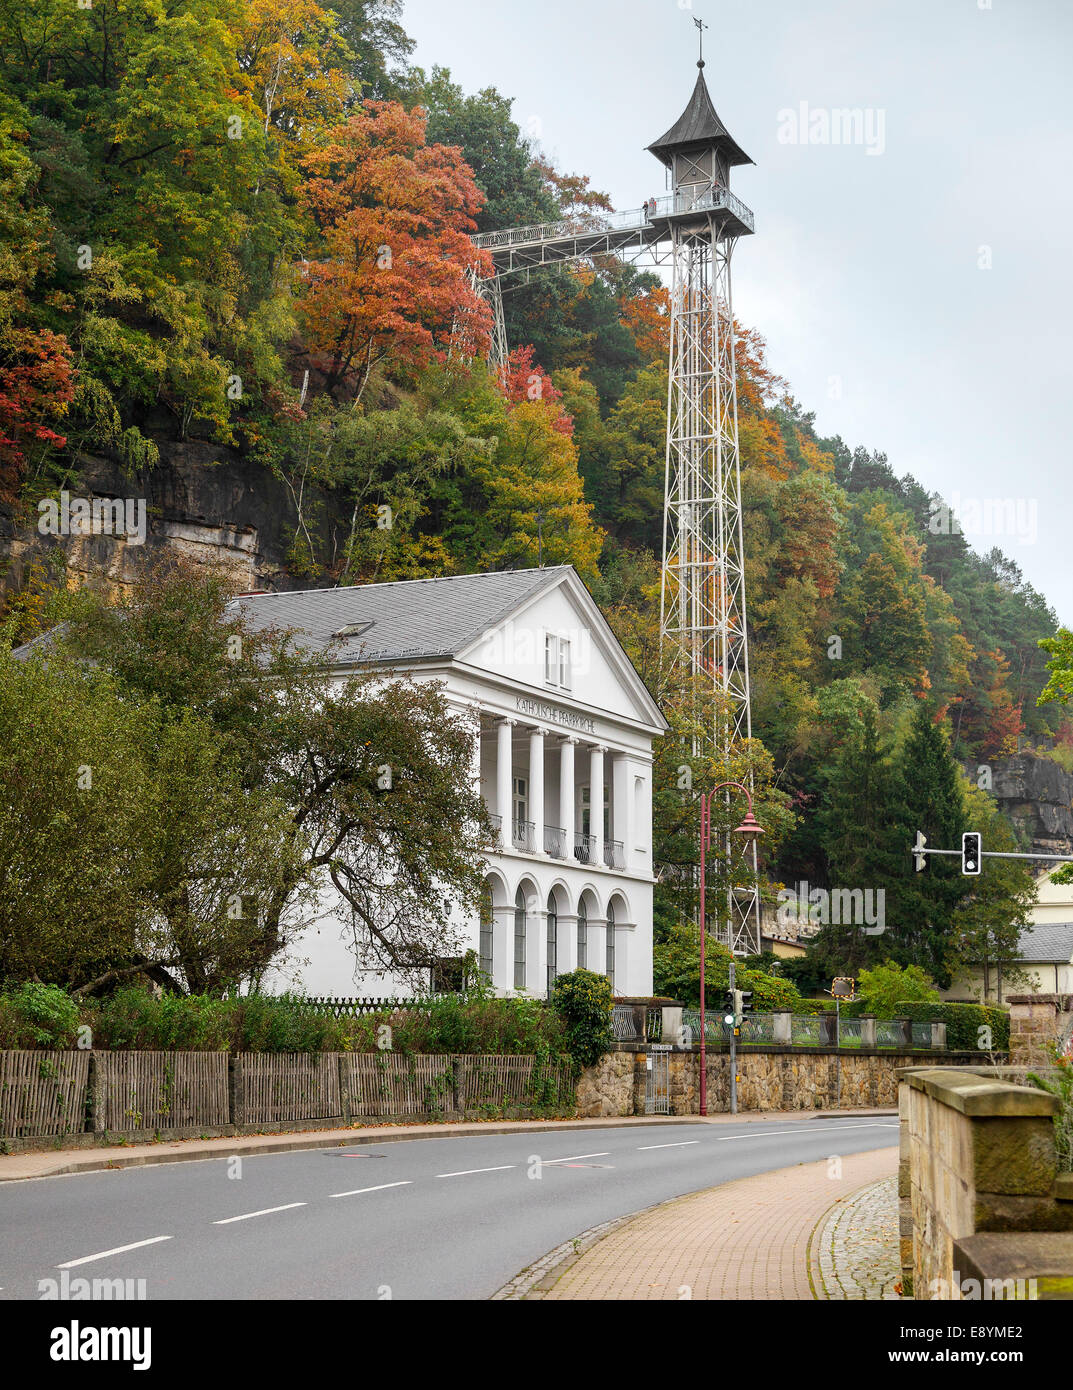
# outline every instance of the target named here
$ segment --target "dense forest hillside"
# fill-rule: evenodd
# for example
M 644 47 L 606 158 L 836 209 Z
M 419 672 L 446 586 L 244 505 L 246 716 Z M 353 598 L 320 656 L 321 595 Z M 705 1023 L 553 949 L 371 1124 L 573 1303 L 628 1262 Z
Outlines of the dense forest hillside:
M 510 98 L 493 89 L 467 95 L 443 68 L 414 68 L 396 0 L 98 0 L 83 10 L 64 0 L 0 0 L 0 471 L 10 635 L 24 638 L 51 613 L 48 593 L 73 582 L 128 584 L 145 558 L 169 546 L 225 556 L 241 587 L 321 585 L 572 562 L 592 589 L 654 691 L 673 708 L 678 694 L 658 665 L 658 616 L 669 300 L 658 278 L 609 257 L 565 273 L 540 272 L 505 296 L 512 364 L 498 380 L 486 369 L 488 310 L 471 285 L 472 231 L 596 212 L 610 205 L 586 176 L 556 170 L 513 121 Z M 1054 635 L 1056 615 L 1000 550 L 977 555 L 954 527 L 936 525 L 943 501 L 872 448 L 818 435 L 813 416 L 766 364 L 762 325 L 738 325 L 737 357 L 756 748 L 741 755 L 769 794 L 771 884 L 864 872 L 851 825 L 829 809 L 861 784 L 852 759 L 912 781 L 906 757 L 931 756 L 916 725 L 922 708 L 951 756 L 976 764 L 1033 748 L 1073 771 L 1073 726 L 1059 703 L 1036 704 L 1049 674 L 1039 640 Z M 149 545 L 37 534 L 38 502 L 63 492 L 149 498 Z M 668 750 L 660 810 L 669 862 L 686 825 L 673 778 L 682 751 Z

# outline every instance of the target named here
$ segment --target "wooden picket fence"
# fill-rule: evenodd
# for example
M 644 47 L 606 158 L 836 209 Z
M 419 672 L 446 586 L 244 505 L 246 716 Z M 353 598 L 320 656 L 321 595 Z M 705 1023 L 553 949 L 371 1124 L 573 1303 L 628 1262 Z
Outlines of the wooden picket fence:
M 436 1114 L 455 1110 L 453 1058 L 445 1055 L 415 1055 L 408 1058 L 387 1053 L 371 1054 L 341 1054 L 342 1091 L 351 1117 L 409 1117 Z
M 522 1114 L 541 1107 L 573 1108 L 574 1076 L 569 1062 L 538 1063 L 531 1055 L 421 1055 L 338 1053 L 303 1054 L 105 1051 L 64 1052 L 0 1051 L 0 1141 L 81 1133 L 128 1134 L 284 1124 L 308 1121 L 346 1122 L 366 1118 L 438 1118 L 499 1110 Z
M 0 1136 L 13 1138 L 28 1136 L 57 1136 L 85 1129 L 87 1089 L 91 1054 L 87 1051 L 46 1051 L 20 1050 L 0 1052 Z
M 234 1123 L 242 1125 L 268 1124 L 310 1119 L 342 1119 L 339 1077 L 339 1053 L 296 1054 L 241 1053 L 234 1058 Z
M 95 1052 L 94 1118 L 96 1131 L 122 1131 L 226 1125 L 230 1123 L 228 1055 L 224 1053 L 144 1051 Z

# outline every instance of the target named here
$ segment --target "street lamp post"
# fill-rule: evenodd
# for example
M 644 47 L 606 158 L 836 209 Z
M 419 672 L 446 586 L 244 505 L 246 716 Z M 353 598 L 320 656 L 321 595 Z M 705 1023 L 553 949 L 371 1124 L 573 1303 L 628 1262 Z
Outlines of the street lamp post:
M 700 952 L 700 1052 L 699 1112 L 701 1116 L 707 1116 L 706 1059 L 706 960 L 705 937 L 706 852 L 711 842 L 711 806 L 716 792 L 731 787 L 744 793 L 748 802 L 748 811 L 743 821 L 731 832 L 747 839 L 764 833 L 762 826 L 754 819 L 751 793 L 747 787 L 735 781 L 728 781 L 716 785 L 709 793 L 700 796 L 699 900 Z M 735 1066 L 735 1058 L 731 1057 L 731 1067 Z

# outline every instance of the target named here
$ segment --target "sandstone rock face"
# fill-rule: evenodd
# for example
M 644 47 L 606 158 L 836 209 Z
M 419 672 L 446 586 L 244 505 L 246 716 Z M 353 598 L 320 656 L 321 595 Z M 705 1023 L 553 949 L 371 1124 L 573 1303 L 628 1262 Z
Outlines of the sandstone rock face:
M 197 441 L 177 442 L 159 441 L 160 461 L 153 469 L 131 475 L 104 458 L 86 457 L 81 474 L 67 488 L 72 498 L 133 499 L 146 504 L 147 532 L 144 544 L 132 543 L 122 535 L 41 535 L 36 513 L 18 525 L 0 516 L 0 552 L 8 562 L 2 581 L 4 594 L 20 589 L 33 560 L 59 548 L 66 557 L 68 581 L 73 588 L 85 584 L 116 595 L 132 584 L 147 565 L 163 554 L 180 554 L 194 560 L 227 568 L 242 591 L 294 589 L 325 582 L 320 576 L 293 576 L 287 569 L 288 554 L 299 524 L 296 509 L 286 486 L 265 467 L 228 448 Z M 339 556 L 349 527 L 349 516 L 340 515 L 335 498 L 312 492 L 305 501 L 306 522 L 319 556 Z
M 1073 775 L 1066 773 L 1056 762 L 1027 753 L 1013 757 L 992 759 L 988 764 L 992 777 L 992 793 L 1001 807 L 1031 838 L 1033 848 L 1040 853 L 1073 854 Z M 981 764 L 965 764 L 966 773 L 974 783 L 978 781 Z

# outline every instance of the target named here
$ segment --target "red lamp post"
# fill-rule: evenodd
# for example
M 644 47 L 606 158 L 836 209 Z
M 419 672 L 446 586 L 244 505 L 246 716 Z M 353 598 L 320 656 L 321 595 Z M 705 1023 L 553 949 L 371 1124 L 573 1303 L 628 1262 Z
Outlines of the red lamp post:
M 699 897 L 700 957 L 700 1051 L 699 1115 L 707 1116 L 706 1067 L 706 965 L 705 930 L 706 853 L 711 841 L 711 806 L 715 793 L 730 786 L 744 793 L 748 801 L 746 818 L 730 833 L 742 836 L 746 840 L 764 833 L 763 827 L 754 818 L 751 793 L 747 787 L 738 782 L 728 781 L 716 785 L 709 794 L 702 793 L 700 799 L 700 835 L 699 864 L 700 880 Z

